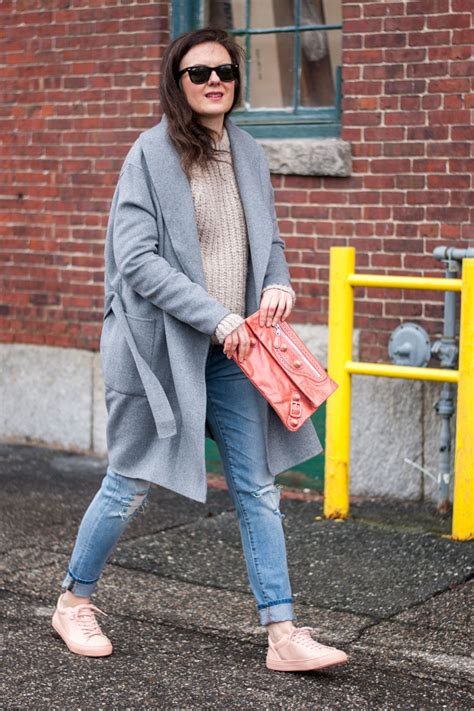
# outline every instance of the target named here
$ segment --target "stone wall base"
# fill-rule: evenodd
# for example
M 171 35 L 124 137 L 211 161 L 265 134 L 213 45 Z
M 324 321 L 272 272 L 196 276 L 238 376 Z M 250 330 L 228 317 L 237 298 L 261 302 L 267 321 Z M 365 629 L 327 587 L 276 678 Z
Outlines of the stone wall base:
M 72 451 L 106 456 L 106 411 L 99 353 L 74 349 L 23 344 L 0 344 L 0 437 L 3 441 L 42 444 Z M 352 376 L 350 491 L 353 495 L 390 496 L 409 499 L 436 500 L 437 483 L 403 460 L 408 458 L 437 476 L 440 420 L 433 409 L 442 387 L 439 383 L 367 376 Z M 318 359 L 327 366 L 327 327 L 304 324 L 293 324 L 296 330 Z M 358 359 L 358 332 L 354 331 L 353 359 Z M 451 457 L 451 473 L 454 465 L 454 439 Z

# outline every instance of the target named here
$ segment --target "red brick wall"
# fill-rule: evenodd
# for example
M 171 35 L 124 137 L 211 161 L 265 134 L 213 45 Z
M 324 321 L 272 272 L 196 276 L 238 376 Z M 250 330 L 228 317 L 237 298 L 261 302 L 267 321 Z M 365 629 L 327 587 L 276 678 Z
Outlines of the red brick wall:
M 430 255 L 437 245 L 474 246 L 472 175 L 474 164 L 471 153 L 473 97 L 471 47 L 474 42 L 472 0 L 362 1 L 343 0 L 343 72 L 344 88 L 342 137 L 352 143 L 353 171 L 351 178 L 307 178 L 292 176 L 275 178 L 281 223 L 299 295 L 295 319 L 326 323 L 327 315 L 327 291 L 329 248 L 333 245 L 352 245 L 357 249 L 356 269 L 365 272 L 442 277 L 441 264 Z M 355 324 L 362 329 L 361 355 L 364 360 L 387 360 L 387 344 L 391 330 L 405 319 L 423 323 L 433 334 L 442 331 L 443 295 L 431 291 L 356 288 Z
M 4 139 L 1 236 L 2 292 L 0 303 L 0 339 L 5 342 L 24 342 L 97 349 L 102 316 L 103 244 L 111 196 L 123 158 L 137 134 L 158 121 L 157 89 L 160 53 L 168 40 L 168 3 L 149 2 L 138 4 L 87 0 L 68 8 L 69 2 L 18 1 L 2 3 L 2 88 L 7 97 L 0 118 Z M 357 270 L 373 273 L 443 275 L 431 252 L 436 245 L 451 244 L 465 247 L 472 243 L 472 171 L 470 114 L 472 107 L 470 44 L 474 42 L 470 0 L 416 0 L 355 3 L 343 0 L 344 23 L 343 60 L 344 96 L 342 137 L 352 143 L 353 173 L 350 178 L 273 176 L 280 224 L 298 300 L 292 319 L 298 322 L 327 323 L 327 291 L 329 248 L 333 245 L 354 245 L 357 250 Z M 441 329 L 442 295 L 432 292 L 357 288 L 356 293 L 356 326 L 362 328 L 362 359 L 385 360 L 389 332 L 404 319 L 422 322 L 435 334 Z
M 73 3 L 68 0 L 6 0 L 0 4 L 0 65 L 1 89 L 5 99 L 0 116 L 0 129 L 3 141 L 0 208 L 1 220 L 0 340 L 93 349 L 98 349 L 103 305 L 103 249 L 109 207 L 120 168 L 127 151 L 140 132 L 158 121 L 157 98 L 159 58 L 169 39 L 169 3 L 152 0 L 138 3 L 103 0 L 83 0 Z

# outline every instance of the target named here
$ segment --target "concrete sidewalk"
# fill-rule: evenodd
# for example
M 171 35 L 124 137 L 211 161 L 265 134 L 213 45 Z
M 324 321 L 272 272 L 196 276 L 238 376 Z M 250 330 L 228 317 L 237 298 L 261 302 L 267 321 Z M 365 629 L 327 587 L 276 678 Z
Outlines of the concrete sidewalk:
M 228 492 L 210 485 L 207 504 L 201 504 L 152 486 L 149 505 L 130 525 L 108 563 L 93 601 L 109 615 L 98 619 L 114 644 L 114 655 L 99 660 L 70 654 L 63 642 L 50 634 L 50 620 L 80 521 L 105 472 L 106 461 L 31 445 L 0 445 L 2 585 L 3 648 L 6 679 L 2 709 L 243 709 L 474 709 L 474 661 L 472 628 L 474 543 L 450 541 L 451 520 L 438 518 L 433 507 L 414 503 L 361 500 L 351 503 L 351 517 L 344 521 L 323 520 L 321 500 L 281 499 L 298 624 L 316 627 L 318 640 L 342 648 L 351 656 L 348 665 L 307 673 L 277 673 L 265 668 L 266 633 L 258 623 L 254 600 L 248 585 L 235 512 Z

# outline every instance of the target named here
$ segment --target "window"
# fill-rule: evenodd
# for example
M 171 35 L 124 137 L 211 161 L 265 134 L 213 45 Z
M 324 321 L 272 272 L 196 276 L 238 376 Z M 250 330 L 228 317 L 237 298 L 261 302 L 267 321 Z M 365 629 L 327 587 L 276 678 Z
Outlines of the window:
M 233 112 L 233 120 L 258 138 L 318 138 L 338 137 L 340 132 L 341 76 L 341 43 L 342 35 L 341 0 L 173 0 L 172 37 L 190 29 L 208 25 L 225 28 L 246 49 L 247 63 L 242 69 L 243 87 L 243 101 Z

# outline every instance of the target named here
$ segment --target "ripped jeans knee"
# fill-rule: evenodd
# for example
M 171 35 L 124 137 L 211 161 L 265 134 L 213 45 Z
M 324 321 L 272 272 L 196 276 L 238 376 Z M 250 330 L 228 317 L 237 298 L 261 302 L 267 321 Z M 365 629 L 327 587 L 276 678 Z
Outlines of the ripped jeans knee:
M 262 502 L 272 510 L 274 514 L 279 516 L 281 519 L 285 519 L 285 514 L 281 512 L 279 507 L 281 494 L 281 485 L 272 483 L 263 486 L 251 492 L 251 495 L 257 498 L 262 498 Z
M 122 521 L 128 521 L 138 516 L 138 514 L 144 512 L 145 508 L 148 503 L 148 495 L 150 488 L 150 482 L 145 480 L 135 478 L 127 477 L 116 472 L 108 466 L 106 475 L 103 480 L 101 490 L 106 498 L 107 498 L 113 503 L 111 505 Z
M 148 502 L 148 489 L 147 491 L 141 492 L 131 493 L 121 497 L 121 501 L 122 507 L 119 513 L 122 520 L 129 520 L 137 517 L 139 513 L 144 513 Z
M 68 589 L 80 597 L 88 597 L 94 592 L 103 569 L 122 534 L 132 519 L 144 512 L 151 483 L 142 479 L 130 478 L 119 474 L 108 467 L 100 488 L 89 505 L 82 519 L 66 575 L 62 583 L 63 590 Z

